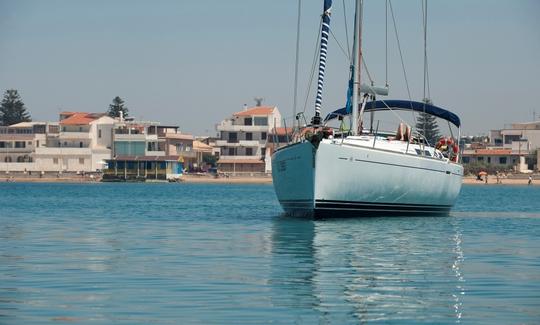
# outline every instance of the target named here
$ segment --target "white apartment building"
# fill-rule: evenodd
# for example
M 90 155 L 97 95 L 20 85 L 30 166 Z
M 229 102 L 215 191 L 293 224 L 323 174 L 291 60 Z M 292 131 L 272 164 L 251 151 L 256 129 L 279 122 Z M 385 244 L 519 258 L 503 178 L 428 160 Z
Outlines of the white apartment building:
M 112 134 L 112 129 L 116 120 L 103 113 L 63 112 L 60 116 L 60 121 L 55 123 L 37 122 L 25 122 L 2 128 L 5 133 L 0 132 L 0 147 L 4 146 L 4 155 L 0 154 L 4 163 L 0 165 L 0 170 L 8 171 L 65 172 L 91 172 L 103 169 L 105 160 L 111 158 Z M 13 162 L 16 155 L 17 163 Z
M 64 112 L 60 114 L 59 125 L 60 129 L 58 134 L 49 134 L 47 137 L 47 143 L 46 147 L 37 147 L 34 155 L 38 168 L 46 171 L 54 170 L 74 172 L 79 171 L 91 172 L 103 169 L 106 160 L 111 158 L 111 151 L 112 139 L 111 134 L 115 120 L 104 113 Z
M 46 146 L 46 142 L 47 134 L 51 133 L 55 134 L 58 133 L 58 123 L 36 122 L 22 122 L 9 126 L 0 126 L 0 156 L 1 170 L 10 170 L 6 164 L 10 164 L 13 170 L 19 170 L 25 164 L 34 162 L 34 153 L 36 148 Z
M 224 120 L 215 127 L 220 136 L 215 145 L 220 149 L 219 161 L 217 162 L 219 171 L 236 173 L 271 172 L 271 168 L 270 157 L 266 157 L 266 144 L 268 135 L 273 129 L 281 126 L 281 115 L 277 107 L 273 106 L 256 106 L 251 108 L 245 107 L 243 111 L 234 113 L 232 117 Z

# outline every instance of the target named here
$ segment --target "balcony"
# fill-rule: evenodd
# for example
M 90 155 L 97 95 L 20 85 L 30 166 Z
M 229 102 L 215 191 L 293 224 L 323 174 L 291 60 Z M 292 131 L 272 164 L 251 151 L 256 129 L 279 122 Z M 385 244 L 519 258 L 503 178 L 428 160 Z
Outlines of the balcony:
M 262 156 L 258 155 L 253 155 L 249 156 L 245 155 L 237 155 L 233 156 L 227 155 L 222 155 L 221 154 L 220 159 L 227 160 L 261 160 L 262 158 Z
M 254 147 L 265 146 L 265 141 L 262 142 L 258 140 L 240 140 L 239 142 L 240 146 L 250 147 Z
M 229 140 L 216 140 L 216 146 L 219 147 L 260 147 L 265 146 L 265 140 L 264 142 L 256 140 L 235 140 L 238 142 L 229 142 Z
M 165 152 L 163 151 L 151 151 L 147 150 L 145 154 L 147 156 L 165 156 Z
M 216 126 L 217 131 L 222 131 L 243 132 L 268 132 L 272 129 L 267 125 L 260 126 L 250 125 L 240 125 L 224 124 L 220 124 Z
M 88 132 L 61 132 L 59 136 L 59 139 L 63 140 L 68 139 L 90 139 L 92 138 L 90 133 Z
M 64 147 L 40 147 L 35 149 L 35 155 L 41 155 L 50 156 L 48 155 L 57 156 L 76 155 L 78 156 L 89 155 L 93 154 L 91 148 Z
M 0 153 L 8 153 L 6 154 L 13 153 L 32 153 L 33 151 L 33 147 L 19 148 L 7 148 L 3 147 L 5 148 L 0 148 Z
M 157 135 L 141 134 L 114 134 L 114 141 L 157 141 L 158 139 Z

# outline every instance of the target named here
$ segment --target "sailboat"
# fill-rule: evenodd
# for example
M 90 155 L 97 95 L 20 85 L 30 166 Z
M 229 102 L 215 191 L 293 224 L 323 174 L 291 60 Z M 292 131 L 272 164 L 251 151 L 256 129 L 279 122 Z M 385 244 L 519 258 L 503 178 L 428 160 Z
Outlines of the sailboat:
M 361 40 L 361 16 L 363 0 L 356 0 L 355 13 L 353 56 L 349 85 L 348 106 L 329 113 L 323 120 L 321 114 L 323 82 L 326 64 L 330 23 L 331 0 L 324 0 L 320 39 L 318 85 L 315 103 L 315 113 L 310 123 L 295 130 L 294 141 L 276 150 L 272 156 L 272 178 L 277 197 L 283 209 L 290 214 L 317 217 L 364 216 L 385 215 L 423 215 L 448 214 L 460 192 L 464 167 L 460 164 L 459 149 L 460 119 L 454 113 L 425 101 L 420 102 L 409 100 L 377 100 L 376 95 L 387 95 L 387 89 L 360 84 L 360 65 L 362 61 Z M 430 144 L 420 132 L 413 133 L 408 125 L 400 123 L 397 132 L 385 132 L 376 128 L 363 128 L 364 115 L 383 111 L 407 111 L 424 113 L 447 121 L 459 130 L 457 140 L 451 136 L 442 138 L 435 144 Z M 350 117 L 351 126 L 349 130 L 328 127 L 330 120 Z

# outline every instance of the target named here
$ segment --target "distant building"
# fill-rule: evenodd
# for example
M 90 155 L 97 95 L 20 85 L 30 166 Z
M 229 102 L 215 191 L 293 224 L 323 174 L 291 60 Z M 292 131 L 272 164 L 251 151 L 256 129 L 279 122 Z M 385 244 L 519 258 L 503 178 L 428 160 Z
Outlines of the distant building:
M 58 134 L 59 130 L 58 124 L 43 122 L 22 122 L 9 126 L 0 126 L 0 163 L 4 163 L 2 170 L 9 170 L 7 163 L 33 163 L 35 160 L 34 153 L 36 148 L 46 146 L 47 138 L 48 133 Z M 13 165 L 11 170 L 19 170 L 21 166 Z
M 489 142 L 484 141 L 480 142 L 474 142 L 465 145 L 462 156 L 462 160 L 464 164 L 475 163 L 479 163 L 503 169 L 512 169 L 518 172 L 528 172 L 537 170 L 540 162 L 540 156 L 538 152 L 540 147 L 540 121 L 524 123 L 517 123 L 506 125 L 504 129 L 492 130 L 490 132 Z
M 292 140 L 292 128 L 276 127 L 270 131 L 267 138 L 266 151 L 265 158 L 266 156 L 266 170 L 271 171 L 271 157 L 274 152 L 281 147 L 288 145 Z
M 112 141 L 111 133 L 115 120 L 104 113 L 64 112 L 60 114 L 59 129 L 58 133 L 48 133 L 46 146 L 40 146 L 35 149 L 34 157 L 41 170 L 48 171 L 54 170 L 75 172 L 80 171 L 92 172 L 103 169 L 106 159 L 110 158 Z
M 112 134 L 113 142 L 113 157 L 124 156 L 142 157 L 147 156 L 165 156 L 164 144 L 162 144 L 163 149 L 159 149 L 158 128 L 159 122 L 139 121 L 116 121 Z
M 245 107 L 243 111 L 234 113 L 231 118 L 223 120 L 216 128 L 219 133 L 219 140 L 216 141 L 216 145 L 220 150 L 219 160 L 217 161 L 219 171 L 235 173 L 267 173 L 272 170 L 267 168 L 272 165 L 265 162 L 269 157 L 266 156 L 266 143 L 268 135 L 272 129 L 281 126 L 281 115 L 277 107 L 273 106 L 257 106 L 250 108 Z
M 196 169 L 200 167 L 200 163 L 197 159 L 197 154 L 194 147 L 194 139 L 193 135 L 189 134 L 175 133 L 167 133 L 165 136 L 166 149 L 165 151 L 167 155 L 172 156 L 176 156 L 180 157 L 183 162 L 185 167 L 189 170 Z
M 0 127 L 0 155 L 2 163 L 0 169 L 6 171 L 50 171 L 61 172 L 68 171 L 72 172 L 83 171 L 90 172 L 103 169 L 105 160 L 111 157 L 111 130 L 116 120 L 102 113 L 62 112 L 60 116 L 60 122 L 24 122 L 5 127 Z

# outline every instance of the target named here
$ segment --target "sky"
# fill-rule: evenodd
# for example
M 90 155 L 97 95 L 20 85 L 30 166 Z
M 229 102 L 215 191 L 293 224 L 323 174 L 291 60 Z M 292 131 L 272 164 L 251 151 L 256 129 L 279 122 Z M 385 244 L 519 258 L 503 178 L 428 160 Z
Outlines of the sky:
M 105 112 L 115 96 L 123 97 L 132 117 L 180 126 L 180 131 L 197 135 L 216 135 L 215 124 L 241 110 L 244 104 L 253 106 L 255 96 L 264 98 L 263 105 L 277 105 L 284 117 L 292 118 L 298 0 L 213 0 L 179 1 L 96 0 L 92 1 L 50 0 L 0 0 L 0 91 L 17 88 L 33 120 L 57 120 L 59 111 Z M 462 121 L 462 135 L 486 134 L 491 129 L 501 128 L 506 124 L 533 120 L 533 113 L 540 120 L 540 105 L 536 98 L 540 91 L 540 0 L 434 0 L 428 2 L 428 51 L 430 96 L 434 103 L 459 115 Z M 354 4 L 351 0 L 334 0 L 331 28 L 337 40 L 331 39 L 323 97 L 323 111 L 327 113 L 344 105 L 349 68 L 348 59 L 339 47 L 347 48 L 345 21 L 351 36 Z M 393 0 L 393 7 L 412 100 L 423 99 L 423 41 L 421 1 Z M 314 93 L 307 93 L 323 1 L 302 0 L 301 18 L 298 110 L 312 116 L 314 109 Z M 385 85 L 385 2 L 381 0 L 365 0 L 364 24 L 362 45 L 368 69 L 376 85 Z M 408 99 L 392 23 L 389 19 L 388 40 L 388 73 L 391 99 Z

